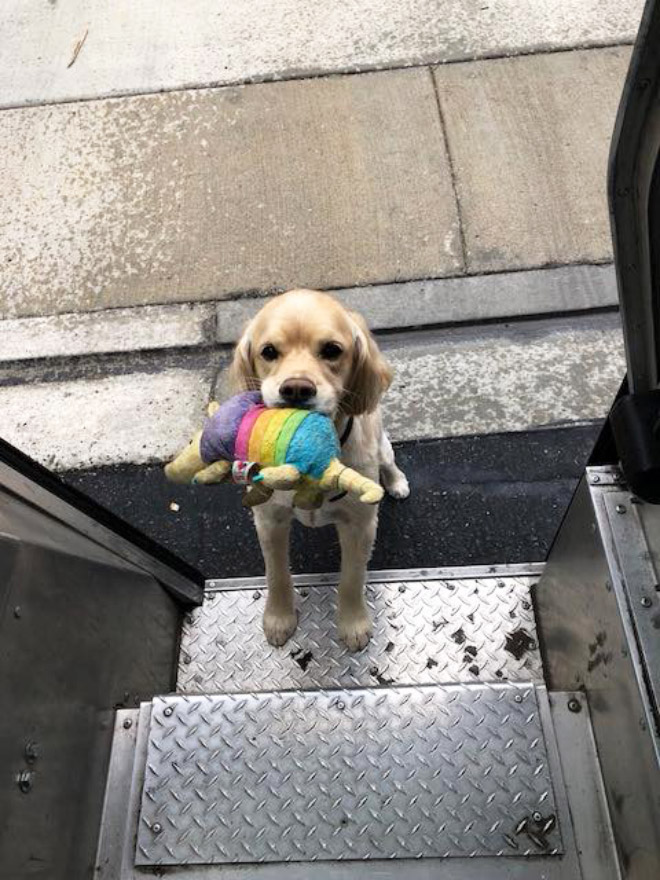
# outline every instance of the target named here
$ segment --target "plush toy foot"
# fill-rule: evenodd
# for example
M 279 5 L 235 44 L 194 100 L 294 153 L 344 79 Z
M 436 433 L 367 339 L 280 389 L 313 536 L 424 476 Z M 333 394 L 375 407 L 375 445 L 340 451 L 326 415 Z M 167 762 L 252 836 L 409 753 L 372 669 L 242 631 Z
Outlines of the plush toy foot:
M 311 492 L 306 489 L 295 491 L 293 498 L 293 507 L 303 510 L 315 510 L 321 507 L 323 503 L 323 493 L 319 491 Z
M 320 487 L 325 491 L 338 489 L 346 491 L 356 496 L 362 502 L 368 504 L 376 504 L 383 498 L 384 492 L 383 488 L 377 483 L 354 470 L 341 464 L 338 459 L 333 459 L 322 476 L 320 482 Z
M 298 621 L 295 610 L 283 613 L 276 613 L 266 608 L 263 619 L 263 625 L 264 633 L 268 643 L 276 647 L 282 647 L 296 630 Z
M 285 490 L 294 488 L 300 479 L 301 475 L 298 469 L 292 465 L 281 465 L 279 466 L 267 467 L 263 468 L 258 476 L 257 480 L 267 487 L 271 489 Z
M 202 432 L 199 431 L 184 450 L 170 463 L 165 468 L 165 475 L 169 481 L 179 484 L 185 484 L 190 483 L 196 474 L 207 467 L 207 463 L 203 461 L 200 455 L 200 441 Z
M 208 485 L 223 482 L 229 476 L 231 469 L 231 463 L 221 460 L 211 464 L 195 474 L 192 480 L 192 484 Z
M 361 650 L 366 647 L 370 640 L 372 631 L 372 625 L 366 606 L 356 611 L 352 611 L 349 613 L 340 613 L 338 623 L 339 636 L 345 644 L 349 651 L 353 652 Z
M 251 508 L 264 503 L 270 499 L 273 494 L 273 490 L 266 487 L 261 484 L 257 483 L 251 486 L 243 495 L 242 504 L 244 508 Z

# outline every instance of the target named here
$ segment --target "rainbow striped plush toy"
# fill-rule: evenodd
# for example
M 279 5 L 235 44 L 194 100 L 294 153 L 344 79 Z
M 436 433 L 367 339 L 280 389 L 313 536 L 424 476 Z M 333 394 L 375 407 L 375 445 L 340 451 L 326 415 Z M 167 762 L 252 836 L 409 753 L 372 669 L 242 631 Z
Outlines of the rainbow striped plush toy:
M 383 498 L 383 487 L 339 462 L 340 446 L 332 419 L 325 414 L 301 409 L 265 407 L 259 392 L 249 391 L 234 396 L 223 404 L 212 403 L 209 407 L 209 417 L 204 428 L 164 471 L 172 482 L 205 484 L 220 482 L 232 475 L 236 482 L 253 484 L 244 501 L 249 507 L 267 500 L 275 489 L 295 489 L 294 505 L 304 508 L 318 507 L 322 502 L 322 493 L 326 491 L 343 491 L 356 495 L 363 503 L 374 504 Z

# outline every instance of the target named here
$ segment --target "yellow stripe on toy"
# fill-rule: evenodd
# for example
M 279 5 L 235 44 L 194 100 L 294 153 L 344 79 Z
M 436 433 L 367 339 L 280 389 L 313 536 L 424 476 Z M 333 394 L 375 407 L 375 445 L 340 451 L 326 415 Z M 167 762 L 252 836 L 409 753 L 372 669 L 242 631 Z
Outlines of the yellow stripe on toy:
M 257 461 L 265 466 L 269 466 L 281 463 L 277 459 L 277 444 L 280 433 L 290 417 L 295 410 L 288 408 L 284 408 L 271 411 L 269 411 L 270 418 L 262 438 L 259 455 L 252 460 Z

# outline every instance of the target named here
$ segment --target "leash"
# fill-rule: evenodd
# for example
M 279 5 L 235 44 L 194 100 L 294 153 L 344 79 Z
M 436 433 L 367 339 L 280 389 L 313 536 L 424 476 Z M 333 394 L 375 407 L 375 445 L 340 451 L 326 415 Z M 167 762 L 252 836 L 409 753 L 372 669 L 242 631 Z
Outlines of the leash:
M 353 427 L 354 421 L 354 417 L 350 416 L 340 438 L 340 446 L 343 447 L 350 437 Z M 328 503 L 332 503 L 342 499 L 349 493 L 343 491 L 335 496 L 328 499 Z

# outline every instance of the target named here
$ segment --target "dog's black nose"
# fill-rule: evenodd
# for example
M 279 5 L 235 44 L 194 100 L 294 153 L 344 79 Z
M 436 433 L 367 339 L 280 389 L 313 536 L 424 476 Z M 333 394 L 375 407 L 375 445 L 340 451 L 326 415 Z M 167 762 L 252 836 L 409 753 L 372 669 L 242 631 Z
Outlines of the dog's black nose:
M 287 379 L 280 387 L 279 392 L 283 401 L 294 406 L 307 403 L 316 395 L 317 389 L 314 383 L 307 379 L 298 378 L 296 379 Z

